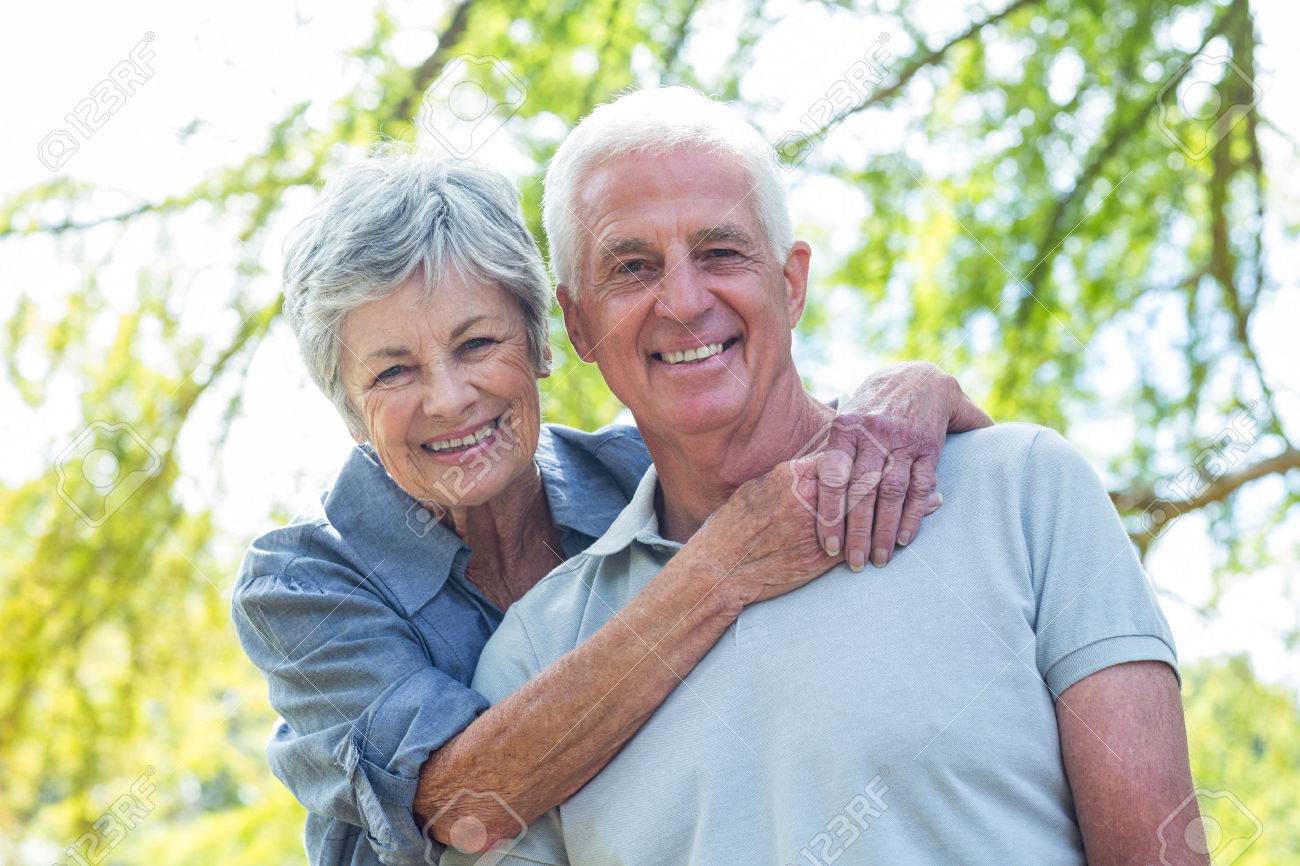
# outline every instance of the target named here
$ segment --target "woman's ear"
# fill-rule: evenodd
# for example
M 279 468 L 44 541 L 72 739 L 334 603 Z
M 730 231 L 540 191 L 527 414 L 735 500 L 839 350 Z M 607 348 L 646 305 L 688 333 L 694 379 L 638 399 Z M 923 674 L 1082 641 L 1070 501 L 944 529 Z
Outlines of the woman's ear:
M 542 357 L 537 372 L 537 379 L 545 378 L 551 375 L 553 367 L 553 359 L 552 350 L 548 341 L 542 346 Z

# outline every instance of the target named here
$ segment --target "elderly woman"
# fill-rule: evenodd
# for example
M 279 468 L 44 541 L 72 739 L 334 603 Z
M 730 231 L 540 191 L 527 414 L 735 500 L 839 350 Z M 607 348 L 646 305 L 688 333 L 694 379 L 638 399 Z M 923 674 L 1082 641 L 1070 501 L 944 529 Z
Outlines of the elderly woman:
M 268 680 L 271 703 L 282 717 L 267 748 L 273 771 L 309 811 L 305 841 L 312 864 L 435 862 L 443 843 L 479 850 L 562 802 L 602 768 L 727 629 L 745 605 L 789 591 L 818 576 L 845 555 L 859 568 L 868 544 L 914 535 L 932 487 L 927 485 L 946 428 L 964 429 L 989 423 L 951 378 L 929 366 L 905 365 L 870 378 L 853 401 L 845 430 L 877 430 L 903 466 L 884 465 L 895 495 L 858 497 L 847 520 L 839 519 L 852 457 L 800 460 L 742 488 L 620 615 L 495 708 L 468 686 L 481 650 L 508 607 L 548 573 L 601 537 L 628 500 L 650 460 L 635 427 L 613 425 L 591 433 L 540 423 L 538 380 L 549 374 L 549 283 L 509 182 L 481 165 L 403 157 L 370 159 L 341 173 L 290 243 L 285 272 L 288 315 L 312 379 L 337 406 L 357 443 L 317 512 L 258 538 L 245 557 L 231 606 L 241 643 Z M 873 491 L 883 466 L 858 455 L 857 490 Z M 802 503 L 819 501 L 835 519 L 815 520 Z M 911 496 L 906 498 L 909 462 L 917 454 Z

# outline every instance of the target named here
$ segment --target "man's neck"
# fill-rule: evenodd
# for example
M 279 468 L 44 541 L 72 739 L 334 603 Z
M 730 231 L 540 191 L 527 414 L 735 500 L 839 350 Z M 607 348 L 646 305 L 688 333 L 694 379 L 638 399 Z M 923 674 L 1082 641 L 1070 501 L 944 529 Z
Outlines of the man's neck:
M 807 443 L 825 429 L 833 417 L 833 411 L 806 393 L 792 365 L 765 400 L 734 426 L 701 434 L 661 436 L 647 430 L 641 430 L 657 470 L 662 497 L 659 509 L 662 537 L 684 543 L 743 483 L 798 455 Z

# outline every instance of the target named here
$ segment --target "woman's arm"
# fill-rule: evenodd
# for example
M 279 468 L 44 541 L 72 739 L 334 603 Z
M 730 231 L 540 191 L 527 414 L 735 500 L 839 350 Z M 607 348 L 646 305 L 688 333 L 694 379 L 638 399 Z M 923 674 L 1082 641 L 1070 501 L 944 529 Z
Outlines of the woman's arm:
M 868 377 L 839 411 L 818 467 L 817 533 L 827 554 L 843 552 L 850 567 L 859 571 L 869 557 L 876 566 L 884 566 L 893 555 L 895 544 L 905 546 L 917 536 L 922 517 L 929 512 L 936 484 L 935 473 L 946 435 L 992 425 L 992 419 L 966 396 L 956 379 L 928 362 L 906 362 L 885 367 Z
M 604 766 L 723 634 L 745 605 L 792 590 L 826 571 L 842 558 L 826 556 L 816 538 L 812 511 L 799 506 L 800 499 L 816 496 L 815 456 L 778 466 L 765 476 L 745 484 L 717 511 L 640 594 L 594 635 L 488 711 L 431 756 L 422 769 L 413 807 L 419 822 L 438 841 L 469 851 L 484 850 L 498 839 L 517 836 L 521 821 L 528 823 L 571 796 Z M 470 790 L 480 796 L 459 796 Z
M 570 797 L 611 759 L 728 628 L 746 604 L 785 593 L 820 575 L 844 556 L 826 541 L 849 524 L 849 552 L 865 550 L 861 529 L 894 515 L 892 533 L 900 524 L 914 536 L 920 517 L 936 509 L 933 472 L 947 432 L 989 425 L 989 418 L 965 397 L 955 379 L 930 364 L 901 364 L 886 368 L 869 377 L 843 408 L 830 433 L 828 450 L 781 466 L 742 487 L 615 619 L 487 712 L 430 757 L 421 771 L 413 808 L 427 835 L 464 850 L 483 850 Z M 872 449 L 886 446 L 893 457 L 872 462 Z M 830 501 L 837 492 L 849 505 L 834 513 Z M 853 497 L 869 485 L 870 501 L 864 504 Z M 908 494 L 908 480 L 921 486 L 915 497 Z M 901 477 L 904 487 L 898 496 L 891 486 Z M 469 790 L 481 796 L 457 796 Z M 839 461 L 847 468 L 837 476 Z

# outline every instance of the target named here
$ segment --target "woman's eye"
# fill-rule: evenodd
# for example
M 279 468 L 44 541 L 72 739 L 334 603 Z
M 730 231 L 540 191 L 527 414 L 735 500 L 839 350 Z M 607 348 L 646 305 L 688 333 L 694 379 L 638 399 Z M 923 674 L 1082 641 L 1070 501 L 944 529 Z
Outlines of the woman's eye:
M 485 347 L 497 342 L 490 338 L 483 337 L 469 339 L 463 344 L 463 348 L 467 350 L 473 350 Z
M 376 378 L 380 381 L 386 381 L 395 377 L 405 370 L 405 367 L 400 365 L 394 365 L 379 373 Z

